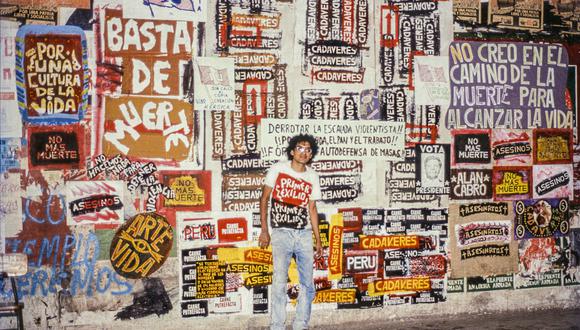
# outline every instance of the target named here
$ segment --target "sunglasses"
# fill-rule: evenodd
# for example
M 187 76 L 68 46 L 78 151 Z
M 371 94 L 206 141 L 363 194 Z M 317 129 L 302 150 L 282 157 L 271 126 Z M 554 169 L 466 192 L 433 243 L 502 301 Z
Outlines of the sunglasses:
M 308 154 L 312 153 L 312 149 L 309 147 L 302 146 L 298 146 L 295 148 L 298 152 L 303 153 L 310 153 Z

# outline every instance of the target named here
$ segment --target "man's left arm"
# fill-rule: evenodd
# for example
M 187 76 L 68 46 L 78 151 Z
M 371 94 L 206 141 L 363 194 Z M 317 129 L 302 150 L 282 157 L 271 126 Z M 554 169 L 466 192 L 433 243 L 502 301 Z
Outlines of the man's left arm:
M 319 229 L 319 222 L 317 209 L 316 204 L 316 200 L 310 200 L 309 203 L 309 211 L 312 229 L 313 232 L 315 237 L 315 243 L 316 247 L 315 258 L 318 258 L 322 256 L 322 248 Z

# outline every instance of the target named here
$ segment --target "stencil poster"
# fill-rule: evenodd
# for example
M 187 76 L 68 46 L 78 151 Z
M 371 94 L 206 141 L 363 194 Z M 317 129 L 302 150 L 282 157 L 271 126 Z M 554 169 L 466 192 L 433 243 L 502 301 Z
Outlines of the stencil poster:
M 144 18 L 164 20 L 170 20 L 193 21 L 205 22 L 207 18 L 208 4 L 208 0 L 192 0 L 182 1 L 150 0 L 144 1 L 122 0 L 123 7 L 125 8 L 124 15 L 125 18 Z
M 492 138 L 492 144 L 493 166 L 528 166 L 532 165 L 532 130 L 520 130 L 494 129 L 491 134 Z
M 234 71 L 234 60 L 230 58 L 208 57 L 195 57 L 194 80 L 195 85 L 194 92 L 194 107 L 196 110 L 217 111 L 236 111 L 235 100 Z M 251 96 L 250 101 L 256 103 L 259 89 L 253 89 L 249 92 Z M 252 106 L 256 107 L 257 103 Z
M 490 203 L 481 203 L 451 204 L 449 208 L 449 240 L 451 268 L 451 276 L 455 277 L 493 275 L 509 273 L 517 271 L 518 246 L 512 235 L 514 230 L 512 222 L 513 216 L 513 210 L 510 202 L 502 202 Z
M 98 224 L 111 224 L 118 225 L 123 222 L 124 212 L 124 204 L 123 200 L 125 184 L 121 181 L 69 181 L 67 184 L 67 225 Z
M 451 85 L 451 102 L 445 118 L 445 124 L 448 129 L 463 128 L 497 129 L 566 128 L 573 128 L 573 113 L 565 101 L 569 59 L 567 50 L 560 44 L 511 43 L 503 42 L 477 42 L 460 41 L 452 43 L 449 49 L 449 70 Z

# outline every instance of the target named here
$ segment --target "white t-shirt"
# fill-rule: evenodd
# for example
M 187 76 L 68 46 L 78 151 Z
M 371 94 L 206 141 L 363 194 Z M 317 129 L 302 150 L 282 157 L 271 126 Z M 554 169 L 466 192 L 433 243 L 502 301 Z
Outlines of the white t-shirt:
M 308 205 L 310 200 L 319 200 L 321 197 L 321 192 L 318 173 L 306 166 L 306 172 L 297 172 L 290 167 L 291 161 L 282 161 L 272 166 L 267 175 L 265 181 L 266 185 L 272 187 L 270 214 L 270 223 L 272 228 L 286 228 L 299 229 L 312 228 L 309 220 Z

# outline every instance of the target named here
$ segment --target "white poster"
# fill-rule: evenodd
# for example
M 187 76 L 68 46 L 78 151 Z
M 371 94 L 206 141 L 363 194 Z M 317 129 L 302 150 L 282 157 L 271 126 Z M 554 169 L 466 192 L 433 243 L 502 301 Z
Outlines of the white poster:
M 285 149 L 288 144 L 288 140 L 294 136 L 303 133 L 312 135 L 316 138 L 319 145 L 319 151 L 314 160 L 339 160 L 343 159 L 356 160 L 376 159 L 389 160 L 400 160 L 404 159 L 405 129 L 405 123 L 401 122 L 368 121 L 302 120 L 273 119 L 268 118 L 261 121 L 261 155 L 263 160 L 280 160 L 286 157 Z
M 207 0 L 190 0 L 178 1 L 156 0 L 137 1 L 133 0 L 123 0 L 123 18 L 151 19 L 192 21 L 205 22 L 207 18 L 208 5 Z
M 0 99 L 0 138 L 18 138 L 22 137 L 22 121 L 20 113 L 19 113 L 17 101 L 14 99 Z
M 0 175 L 0 222 L 3 227 L 0 229 L 2 232 L 0 239 L 3 243 L 5 238 L 16 236 L 22 229 L 22 209 L 21 186 L 21 174 L 7 172 Z
M 121 181 L 69 181 L 66 188 L 67 220 L 67 225 L 98 224 L 121 224 L 124 220 L 124 195 L 125 183 Z
M 450 93 L 448 56 L 416 56 L 415 61 L 414 79 L 415 85 L 415 105 L 439 105 L 447 108 L 450 102 Z
M 5 223 L 4 221 L 0 221 L 0 254 L 4 254 L 5 252 Z
M 5 20 L 0 20 L 0 78 L 0 103 L 2 103 L 6 100 L 15 99 L 16 86 L 15 69 L 15 39 L 18 28 L 18 22 Z
M 194 110 L 219 111 L 235 111 L 235 94 L 234 71 L 234 58 L 206 57 L 200 58 L 193 58 L 196 64 L 194 68 L 194 84 L 195 99 Z M 251 97 L 247 98 L 254 108 L 262 103 L 260 99 L 261 92 L 258 88 L 246 91 Z

